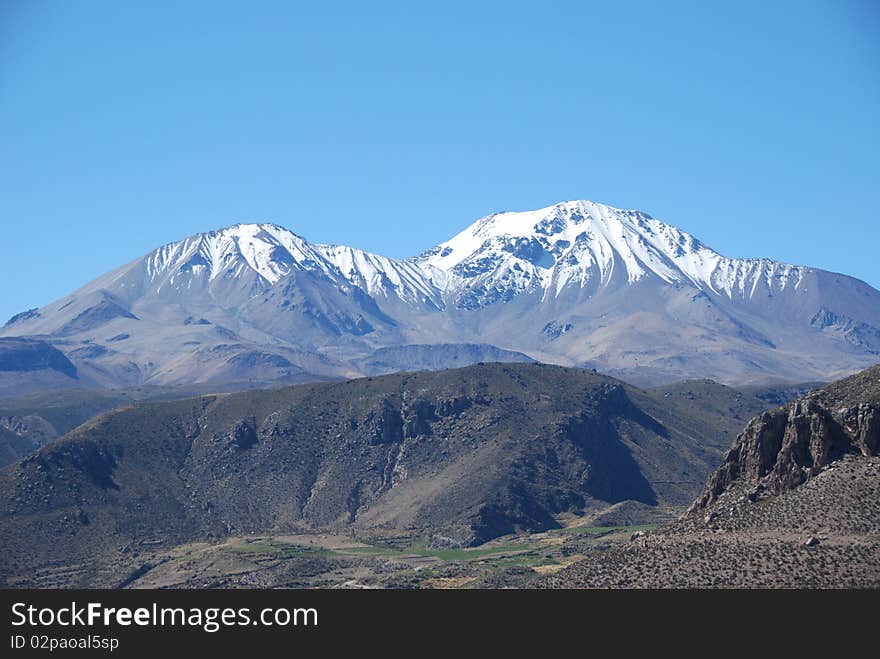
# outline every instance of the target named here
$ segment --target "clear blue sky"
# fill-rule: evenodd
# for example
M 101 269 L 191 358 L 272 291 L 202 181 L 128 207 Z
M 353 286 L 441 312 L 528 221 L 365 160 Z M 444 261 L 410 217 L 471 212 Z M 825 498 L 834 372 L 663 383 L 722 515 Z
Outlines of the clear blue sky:
M 0 282 L 0 317 L 49 302 L 92 278 L 165 242 L 239 221 L 275 221 L 317 242 L 340 242 L 398 257 L 416 254 L 491 211 L 531 209 L 566 199 L 585 198 L 651 213 L 691 232 L 729 256 L 763 256 L 845 272 L 880 287 L 880 175 L 880 3 L 873 1 L 598 2 L 458 3 L 151 2 L 0 0 Z

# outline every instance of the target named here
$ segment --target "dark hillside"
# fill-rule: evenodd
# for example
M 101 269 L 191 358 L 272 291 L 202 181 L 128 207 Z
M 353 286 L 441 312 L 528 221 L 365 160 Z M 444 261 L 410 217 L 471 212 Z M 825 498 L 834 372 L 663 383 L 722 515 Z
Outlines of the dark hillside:
M 461 369 L 404 374 L 159 403 L 139 403 L 90 421 L 62 439 L 0 472 L 3 574 L 15 574 L 34 565 L 72 561 L 140 543 L 176 543 L 240 533 L 314 529 L 400 530 L 424 535 L 432 541 L 470 546 L 518 530 L 535 531 L 556 527 L 559 513 L 587 514 L 627 500 L 650 506 L 684 506 L 694 498 L 749 406 L 737 392 L 717 386 L 708 412 L 697 401 L 643 391 L 589 371 L 537 364 L 482 364 Z

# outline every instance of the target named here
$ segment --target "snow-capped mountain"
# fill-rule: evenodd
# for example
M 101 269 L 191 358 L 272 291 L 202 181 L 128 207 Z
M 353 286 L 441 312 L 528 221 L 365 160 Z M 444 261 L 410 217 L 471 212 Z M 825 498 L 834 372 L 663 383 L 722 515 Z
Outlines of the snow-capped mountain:
M 585 288 L 595 292 L 616 282 L 629 284 L 647 277 L 656 277 L 669 284 L 689 284 L 710 293 L 750 298 L 760 291 L 782 291 L 788 286 L 798 287 L 806 269 L 763 259 L 728 259 L 709 248 L 689 234 L 638 211 L 621 210 L 588 201 L 572 201 L 533 211 L 499 213 L 484 217 L 456 236 L 423 254 L 416 262 L 448 273 L 444 289 L 452 292 L 458 306 L 469 308 L 508 299 L 519 293 L 539 290 L 546 297 L 558 297 L 566 287 Z
M 0 337 L 25 337 L 60 350 L 77 369 L 76 381 L 59 380 L 72 385 L 190 384 L 198 382 L 252 384 L 368 374 L 394 367 L 407 368 L 407 355 L 418 355 L 411 368 L 457 366 L 477 360 L 536 360 L 593 367 L 643 384 L 692 377 L 708 377 L 728 382 L 827 379 L 880 361 L 880 293 L 863 282 L 826 271 L 765 260 L 724 257 L 687 233 L 642 213 L 585 201 L 572 201 L 533 211 L 496 213 L 482 218 L 451 239 L 410 260 L 393 259 L 345 246 L 315 244 L 275 224 L 240 224 L 168 244 L 92 282 L 57 302 L 16 316 L 0 332 Z
M 164 288 L 176 289 L 211 286 L 218 280 L 241 279 L 246 273 L 255 290 L 266 290 L 294 271 L 320 274 L 337 284 L 346 283 L 358 286 L 370 295 L 383 296 L 395 295 L 402 300 L 415 305 L 436 304 L 441 301 L 438 292 L 425 278 L 421 268 L 411 263 L 388 258 L 345 246 L 313 245 L 291 231 L 275 224 L 238 224 L 227 228 L 198 235 L 161 247 L 145 257 L 146 274 L 158 293 Z

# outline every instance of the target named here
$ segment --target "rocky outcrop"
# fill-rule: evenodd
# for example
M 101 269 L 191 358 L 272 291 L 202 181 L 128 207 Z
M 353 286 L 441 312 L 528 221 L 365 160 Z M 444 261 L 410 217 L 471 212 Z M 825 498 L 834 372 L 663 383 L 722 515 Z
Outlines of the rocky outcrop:
M 829 410 L 829 399 L 820 391 L 792 403 L 785 407 L 764 413 L 752 420 L 727 453 L 721 467 L 710 477 L 703 494 L 691 507 L 689 514 L 709 507 L 722 494 L 736 484 L 757 486 L 754 491 L 781 493 L 795 488 L 847 454 L 874 456 L 880 454 L 880 406 L 872 402 L 861 402 Z
M 856 445 L 863 455 L 878 455 L 880 451 L 880 409 L 873 405 L 862 403 L 857 406 L 841 409 L 842 426 L 853 438 Z
M 370 411 L 363 425 L 367 430 L 371 445 L 402 442 L 404 438 L 404 421 L 399 407 L 389 398 L 381 402 L 379 409 Z
M 257 444 L 258 440 L 256 429 L 256 423 L 253 416 L 238 422 L 230 433 L 229 438 L 232 444 L 237 450 L 242 451 L 246 450 Z
M 469 409 L 476 401 L 466 395 L 447 398 L 440 397 L 434 400 L 422 397 L 409 400 L 405 396 L 401 399 L 390 397 L 385 399 L 362 420 L 351 419 L 351 429 L 362 427 L 367 429 L 372 444 L 399 443 L 405 440 L 432 434 L 432 424 L 440 419 L 455 416 Z

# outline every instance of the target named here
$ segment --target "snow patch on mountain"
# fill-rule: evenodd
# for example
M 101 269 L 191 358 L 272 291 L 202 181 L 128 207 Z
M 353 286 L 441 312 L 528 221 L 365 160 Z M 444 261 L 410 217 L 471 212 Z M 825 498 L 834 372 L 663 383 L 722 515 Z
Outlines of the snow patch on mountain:
M 442 298 L 439 290 L 431 281 L 425 270 L 412 262 L 393 259 L 345 246 L 331 245 L 319 245 L 315 247 L 346 281 L 363 289 L 370 295 L 388 297 L 395 294 L 406 302 L 423 304 L 427 301 L 438 307 L 442 307 Z

